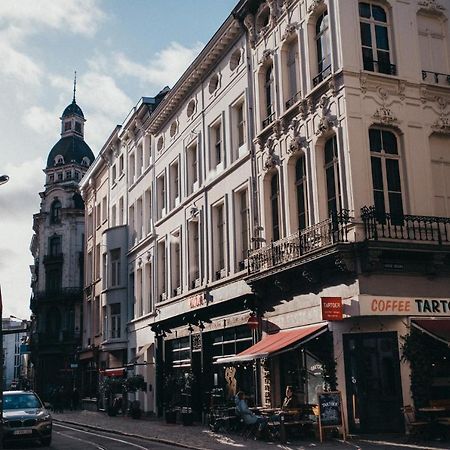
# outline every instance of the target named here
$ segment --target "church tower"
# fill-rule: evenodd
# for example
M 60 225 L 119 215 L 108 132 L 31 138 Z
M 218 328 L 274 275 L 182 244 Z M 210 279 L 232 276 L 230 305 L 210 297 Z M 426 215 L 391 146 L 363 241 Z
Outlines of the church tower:
M 33 216 L 33 227 L 34 233 L 30 248 L 34 258 L 34 264 L 31 268 L 32 276 L 32 289 L 31 308 L 34 314 L 32 338 L 32 357 L 35 369 L 36 390 L 47 400 L 53 388 L 63 386 L 68 390 L 78 383 L 77 374 L 77 350 L 81 344 L 83 271 L 84 267 L 84 203 L 79 191 L 79 182 L 94 159 L 93 152 L 84 140 L 84 130 L 85 118 L 83 112 L 76 102 L 76 80 L 72 103 L 66 107 L 61 117 L 61 137 L 50 151 L 44 171 L 46 178 L 44 190 L 39 194 L 41 198 L 40 211 Z

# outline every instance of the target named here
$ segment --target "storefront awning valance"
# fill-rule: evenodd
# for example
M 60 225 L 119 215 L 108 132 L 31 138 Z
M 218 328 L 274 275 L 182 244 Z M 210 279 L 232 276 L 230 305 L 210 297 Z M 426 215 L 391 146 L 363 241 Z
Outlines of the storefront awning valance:
M 242 362 L 264 357 L 272 356 L 294 349 L 321 334 L 327 330 L 327 324 L 321 323 L 322 324 L 313 325 L 296 329 L 280 331 L 277 333 L 264 336 L 259 342 L 237 355 L 228 357 L 218 358 L 216 362 L 219 364 L 235 362 Z
M 111 377 L 115 376 L 120 377 L 125 375 L 125 373 L 126 369 L 122 367 L 123 368 L 113 368 L 101 370 L 100 373 L 104 375 L 105 376 Z
M 418 329 L 447 344 L 450 345 L 450 317 L 446 318 L 441 318 L 419 319 L 415 319 L 411 321 L 411 324 Z

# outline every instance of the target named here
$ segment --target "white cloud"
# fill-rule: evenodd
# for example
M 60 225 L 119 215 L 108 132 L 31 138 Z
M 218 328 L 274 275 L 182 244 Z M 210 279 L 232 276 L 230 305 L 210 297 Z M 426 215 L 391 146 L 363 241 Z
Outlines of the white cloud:
M 25 124 L 29 126 L 32 130 L 42 135 L 46 136 L 55 134 L 59 128 L 58 113 L 55 113 L 55 111 L 49 111 L 41 107 L 37 106 L 31 106 L 27 110 L 22 119 Z
M 106 18 L 105 13 L 97 6 L 99 1 L 91 0 L 66 0 L 62 1 L 48 0 L 2 0 L 0 3 L 0 25 L 6 22 L 9 27 L 16 27 L 21 30 L 24 34 L 29 34 L 37 31 L 36 28 L 49 28 L 59 30 L 63 30 L 66 32 L 91 36 L 96 32 L 98 25 Z
M 116 53 L 115 58 L 116 70 L 118 74 L 135 77 L 144 82 L 159 86 L 170 85 L 174 84 L 202 49 L 204 45 L 198 42 L 193 48 L 186 47 L 176 42 L 172 42 L 169 46 L 156 54 L 147 64 L 143 64 L 131 61 L 127 56 L 122 53 Z

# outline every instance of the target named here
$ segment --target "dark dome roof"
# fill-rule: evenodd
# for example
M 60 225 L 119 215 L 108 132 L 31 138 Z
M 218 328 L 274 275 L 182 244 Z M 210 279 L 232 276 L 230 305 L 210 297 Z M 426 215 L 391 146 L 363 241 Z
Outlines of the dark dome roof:
M 55 160 L 56 156 L 61 155 L 64 159 L 64 163 L 69 165 L 72 161 L 80 164 L 85 156 L 89 159 L 89 165 L 93 162 L 95 158 L 91 149 L 83 139 L 77 136 L 74 135 L 70 136 L 62 137 L 53 147 L 49 154 L 47 162 L 47 168 L 55 167 Z
M 77 115 L 83 118 L 84 118 L 84 115 L 80 107 L 76 104 L 75 100 L 73 100 L 73 102 L 65 108 L 64 113 L 63 111 L 62 117 L 65 117 L 73 115 Z

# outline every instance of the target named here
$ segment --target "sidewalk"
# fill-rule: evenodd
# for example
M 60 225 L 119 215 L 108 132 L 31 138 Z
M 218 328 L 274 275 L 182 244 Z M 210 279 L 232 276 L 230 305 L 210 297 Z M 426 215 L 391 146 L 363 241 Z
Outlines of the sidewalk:
M 355 445 L 350 445 L 334 441 L 328 441 L 321 444 L 316 441 L 299 441 L 293 444 L 282 444 L 274 442 L 268 442 L 245 440 L 240 435 L 213 433 L 207 428 L 199 425 L 189 426 L 167 424 L 159 419 L 144 419 L 136 420 L 122 416 L 110 417 L 103 412 L 83 411 L 70 411 L 63 413 L 52 413 L 54 420 L 72 424 L 81 425 L 125 435 L 132 435 L 159 442 L 167 443 L 194 450 L 224 450 L 243 449 L 262 450 L 266 449 L 303 450 L 316 447 L 324 450 L 355 449 Z

